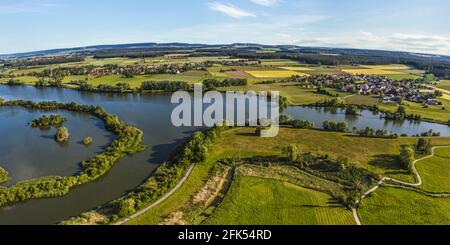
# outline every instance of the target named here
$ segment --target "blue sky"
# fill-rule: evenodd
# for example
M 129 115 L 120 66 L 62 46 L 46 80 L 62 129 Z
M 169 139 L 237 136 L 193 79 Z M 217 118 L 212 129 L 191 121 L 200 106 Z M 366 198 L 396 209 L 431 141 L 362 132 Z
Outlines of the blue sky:
M 83 0 L 0 0 L 0 26 L 2 33 L 0 40 L 0 54 L 56 48 L 74 47 L 101 44 L 109 44 L 139 42 L 163 42 L 216 43 L 251 42 L 267 44 L 291 44 L 307 46 L 345 47 L 409 51 L 450 55 L 450 1 L 446 0 L 209 0 Z

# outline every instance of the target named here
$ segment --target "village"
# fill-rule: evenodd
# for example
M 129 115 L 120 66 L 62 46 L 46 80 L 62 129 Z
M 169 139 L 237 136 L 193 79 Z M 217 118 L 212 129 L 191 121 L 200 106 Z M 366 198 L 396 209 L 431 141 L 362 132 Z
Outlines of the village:
M 443 95 L 440 91 L 435 91 L 431 83 L 421 79 L 414 80 L 410 79 L 394 80 L 384 76 L 364 75 L 319 75 L 319 81 L 327 81 L 323 84 L 327 87 L 338 89 L 340 91 L 354 94 L 379 96 L 382 103 L 389 104 L 389 103 L 400 104 L 405 100 L 411 102 L 420 103 L 425 106 L 434 105 L 442 105 L 442 102 L 436 100 Z

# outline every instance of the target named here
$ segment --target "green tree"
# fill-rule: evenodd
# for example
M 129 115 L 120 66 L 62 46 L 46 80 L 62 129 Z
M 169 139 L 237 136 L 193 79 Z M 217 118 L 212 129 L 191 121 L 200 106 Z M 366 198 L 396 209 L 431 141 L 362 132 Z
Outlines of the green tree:
M 353 105 L 350 105 L 346 107 L 346 115 L 358 115 L 358 109 L 357 107 Z
M 400 157 L 399 155 L 400 162 L 405 169 L 407 169 L 412 172 L 414 167 L 413 164 L 415 160 L 415 151 L 411 145 L 403 145 L 401 146 Z
M 68 141 L 68 140 L 70 136 L 68 129 L 64 127 L 60 127 L 62 128 L 58 128 L 55 136 L 55 140 L 60 143 Z
M 418 141 L 418 143 L 416 145 L 416 151 L 422 154 L 431 154 L 432 145 L 431 140 L 431 139 L 420 138 Z
M 283 149 L 283 153 L 290 161 L 295 162 L 299 159 L 300 152 L 297 146 L 293 144 L 292 144 L 287 147 Z
M 93 143 L 93 139 L 90 137 L 85 137 L 83 141 L 83 144 L 87 146 L 87 145 L 91 145 Z

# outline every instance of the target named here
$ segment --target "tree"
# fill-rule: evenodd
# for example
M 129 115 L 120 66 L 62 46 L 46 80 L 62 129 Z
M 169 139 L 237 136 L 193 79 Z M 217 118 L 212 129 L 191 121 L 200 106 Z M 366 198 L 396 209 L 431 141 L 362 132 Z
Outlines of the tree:
M 400 162 L 405 169 L 407 169 L 412 172 L 414 167 L 413 165 L 415 160 L 415 152 L 412 146 L 410 145 L 402 145 L 401 148 L 400 157 L 399 155 Z
M 358 109 L 357 107 L 353 105 L 350 105 L 346 107 L 346 115 L 358 115 Z
M 87 145 L 85 146 L 90 145 L 93 143 L 93 139 L 90 137 L 85 137 L 83 141 L 84 145 Z
M 293 144 L 290 145 L 284 149 L 283 150 L 283 154 L 287 156 L 287 157 L 290 161 L 295 162 L 298 160 L 299 156 L 299 150 L 297 146 Z
M 60 143 L 65 142 L 68 140 L 70 135 L 68 129 L 64 127 L 60 127 L 62 128 L 58 128 L 55 136 L 55 140 Z
M 397 110 L 397 114 L 401 115 L 402 117 L 406 116 L 406 108 L 403 106 L 399 106 Z
M 431 154 L 432 145 L 431 143 L 431 139 L 420 138 L 416 146 L 416 151 L 422 154 Z
M 131 215 L 136 212 L 135 207 L 135 200 L 131 198 L 127 199 L 125 199 L 120 201 L 118 204 L 118 210 L 119 208 L 117 215 L 118 213 L 119 217 L 126 217 Z

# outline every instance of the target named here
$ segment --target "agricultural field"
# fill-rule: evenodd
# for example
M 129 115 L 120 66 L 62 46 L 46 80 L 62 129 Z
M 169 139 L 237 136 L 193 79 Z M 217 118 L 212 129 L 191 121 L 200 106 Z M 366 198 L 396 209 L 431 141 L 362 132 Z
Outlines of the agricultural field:
M 403 65 L 375 65 L 371 66 L 361 66 L 352 68 L 348 67 L 341 69 L 343 72 L 354 75 L 381 75 L 386 76 L 392 79 L 416 79 L 422 77 L 424 71 L 415 70 L 407 66 Z
M 450 148 L 442 148 L 436 150 L 436 156 L 417 163 L 417 168 L 421 175 L 423 179 L 423 184 L 420 188 L 426 191 L 436 193 L 444 193 L 442 192 L 450 193 Z
M 245 72 L 247 73 L 254 77 L 259 78 L 289 78 L 289 77 L 297 75 L 298 76 L 308 76 L 307 74 L 289 70 L 251 70 Z
M 358 211 L 362 223 L 368 225 L 446 225 L 450 224 L 450 199 L 444 198 L 434 198 L 413 191 L 393 188 L 384 187 L 374 193 L 371 194 L 369 198 L 365 199 Z
M 240 176 L 235 178 L 230 189 L 227 193 L 224 200 L 208 219 L 205 224 L 238 225 L 265 225 L 269 224 L 274 225 L 302 224 L 307 225 L 351 225 L 355 223 L 350 211 L 343 207 L 328 195 L 320 192 L 304 188 L 291 184 L 274 180 Z
M 437 87 L 441 89 L 443 89 L 449 91 L 450 91 L 450 80 L 442 80 L 444 81 L 440 81 L 439 85 Z

